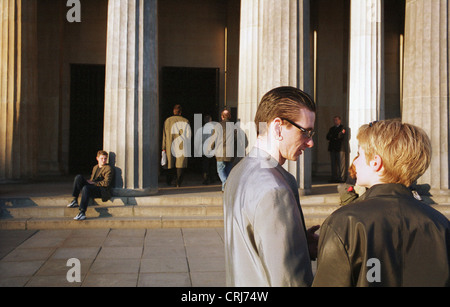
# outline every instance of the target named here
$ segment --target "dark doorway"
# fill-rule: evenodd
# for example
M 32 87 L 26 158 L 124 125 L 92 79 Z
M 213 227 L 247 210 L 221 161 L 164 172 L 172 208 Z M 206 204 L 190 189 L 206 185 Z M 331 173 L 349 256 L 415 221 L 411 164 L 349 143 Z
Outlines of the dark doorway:
M 201 68 L 179 67 L 162 67 L 161 86 L 162 86 L 161 97 L 161 103 L 160 108 L 162 117 L 160 122 L 163 124 L 165 119 L 173 115 L 173 105 L 180 104 L 183 108 L 183 116 L 187 118 L 193 127 L 194 114 L 212 115 L 213 120 L 217 120 L 219 103 L 219 68 Z
M 220 72 L 219 68 L 202 68 L 180 67 L 163 67 L 160 80 L 161 84 L 160 115 L 161 135 L 165 119 L 173 115 L 173 106 L 177 104 L 181 105 L 183 109 L 182 115 L 189 120 L 193 135 L 195 134 L 194 127 L 194 114 L 202 114 L 202 118 L 208 114 L 212 116 L 213 121 L 220 121 L 219 116 L 219 86 Z M 195 169 L 197 173 L 201 169 L 200 158 L 191 157 L 188 163 L 188 169 Z M 162 140 L 162 136 L 160 136 L 160 145 Z M 192 139 L 191 146 L 194 143 Z
M 70 97 L 70 121 L 69 170 L 71 174 L 89 174 L 93 166 L 97 163 L 95 159 L 97 151 L 103 149 L 104 104 L 105 76 L 105 65 L 95 65 L 71 64 L 71 69 L 70 74 L 71 78 Z

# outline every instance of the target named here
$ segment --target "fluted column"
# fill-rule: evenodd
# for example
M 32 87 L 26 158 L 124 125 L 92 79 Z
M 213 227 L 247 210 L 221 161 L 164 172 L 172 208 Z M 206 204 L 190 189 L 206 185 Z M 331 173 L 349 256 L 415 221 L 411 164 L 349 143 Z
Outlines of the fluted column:
M 449 190 L 449 184 L 449 99 L 449 60 L 450 56 L 449 41 L 449 0 L 406 0 L 406 7 L 404 88 L 403 93 L 403 121 L 422 127 L 430 136 L 432 144 L 432 153 L 431 166 L 424 176 L 420 179 L 420 183 L 429 183 L 433 190 Z
M 241 2 L 240 66 L 239 77 L 239 88 L 238 117 L 241 122 L 241 126 L 246 132 L 249 139 L 249 150 L 253 146 L 256 140 L 256 131 L 254 125 L 254 119 L 259 101 L 266 92 L 273 88 L 280 86 L 295 86 L 311 94 L 309 43 L 309 0 L 294 1 L 290 0 L 246 0 Z M 297 178 L 301 189 L 309 190 L 311 186 L 311 154 L 308 149 L 298 162 L 287 162 L 284 167 Z
M 2 0 L 0 4 L 0 108 L 0 180 L 28 179 L 36 176 L 37 168 L 37 117 L 37 35 L 37 7 L 36 0 Z
M 107 50 L 105 96 L 104 147 L 110 154 L 110 159 L 116 168 L 116 186 L 115 193 L 121 195 L 144 195 L 156 192 L 158 188 L 158 159 L 160 152 L 158 145 L 158 108 L 157 91 L 158 87 L 157 44 L 157 0 L 109 0 L 108 15 Z
M 349 113 L 349 125 L 351 133 L 350 146 L 350 162 L 355 157 L 358 150 L 358 143 L 356 139 L 357 132 L 361 125 L 384 118 L 384 87 L 383 66 L 384 60 L 382 44 L 383 38 L 382 24 L 383 12 L 383 0 L 351 0 L 350 45 L 350 52 Z

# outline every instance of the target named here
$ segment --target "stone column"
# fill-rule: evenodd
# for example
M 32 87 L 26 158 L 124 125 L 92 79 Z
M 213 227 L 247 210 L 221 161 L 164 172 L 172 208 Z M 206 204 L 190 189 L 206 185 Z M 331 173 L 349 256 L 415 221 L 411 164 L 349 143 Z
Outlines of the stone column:
M 109 0 L 108 19 L 105 102 L 104 139 L 104 149 L 110 153 L 110 162 L 116 166 L 116 195 L 147 195 L 158 191 L 158 159 L 161 151 L 158 145 L 158 95 L 157 28 L 157 0 Z
M 0 4 L 0 114 L 0 180 L 7 180 L 28 179 L 36 176 L 37 170 L 37 116 L 37 34 L 36 30 L 37 22 L 37 5 L 36 0 L 2 0 Z
M 259 101 L 266 92 L 275 87 L 288 85 L 297 87 L 311 94 L 310 70 L 309 29 L 309 0 L 292 1 L 288 0 L 247 0 L 241 2 L 241 22 L 239 88 L 238 117 L 241 122 L 241 128 L 246 131 L 249 141 L 248 151 L 252 148 L 256 140 L 256 131 L 253 123 Z M 311 154 L 309 149 L 298 162 L 287 162 L 284 167 L 296 177 L 302 190 L 309 190 L 311 186 Z
M 449 190 L 449 184 L 449 96 L 449 60 L 450 56 L 449 41 L 449 0 L 406 0 L 405 35 L 405 55 L 403 101 L 403 121 L 422 127 L 428 133 L 432 143 L 432 156 L 430 168 L 420 180 L 420 183 L 430 184 L 433 190 Z
M 350 51 L 349 102 L 349 126 L 351 135 L 350 142 L 350 163 L 358 152 L 358 143 L 356 137 L 359 129 L 361 125 L 384 118 L 384 89 L 383 64 L 384 60 L 382 44 L 383 40 L 382 18 L 383 0 L 351 0 L 350 45 Z

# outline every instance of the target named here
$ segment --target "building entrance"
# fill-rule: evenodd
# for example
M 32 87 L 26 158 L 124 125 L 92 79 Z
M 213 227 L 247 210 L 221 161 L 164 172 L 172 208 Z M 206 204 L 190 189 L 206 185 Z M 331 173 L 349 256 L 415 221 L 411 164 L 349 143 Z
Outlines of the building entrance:
M 166 118 L 173 115 L 172 111 L 175 104 L 180 104 L 183 108 L 183 114 L 193 125 L 194 119 L 194 114 L 212 115 L 213 120 L 217 120 L 219 103 L 219 68 L 201 68 L 179 67 L 162 67 L 161 85 L 162 89 L 161 94 L 160 108 L 162 117 L 161 120 L 161 126 Z
M 202 119 L 208 114 L 212 116 L 213 121 L 220 121 L 219 114 L 219 78 L 219 68 L 203 68 L 181 67 L 163 67 L 160 79 L 161 84 L 160 101 L 160 127 L 161 135 L 165 119 L 173 115 L 173 106 L 177 104 L 181 105 L 183 109 L 182 116 L 189 120 L 192 131 L 192 136 L 195 134 L 194 121 L 194 114 L 202 114 Z M 188 163 L 188 170 L 190 174 L 201 174 L 201 158 L 190 157 Z M 192 157 L 194 154 L 193 146 L 194 142 L 192 137 L 191 147 Z M 161 145 L 162 134 L 159 140 Z
M 89 174 L 93 166 L 97 163 L 95 159 L 97 151 L 103 149 L 104 104 L 105 78 L 105 65 L 90 65 L 72 64 L 70 68 L 70 75 L 71 79 L 70 88 L 70 128 L 69 161 L 69 172 L 72 174 Z

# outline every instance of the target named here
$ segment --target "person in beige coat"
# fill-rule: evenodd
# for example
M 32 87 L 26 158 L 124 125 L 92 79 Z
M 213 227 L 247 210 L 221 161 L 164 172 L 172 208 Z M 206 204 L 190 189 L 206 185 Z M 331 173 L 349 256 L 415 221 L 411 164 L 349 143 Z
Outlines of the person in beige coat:
M 167 163 L 165 166 L 168 170 L 166 180 L 168 185 L 171 185 L 175 174 L 175 168 L 176 170 L 176 186 L 179 187 L 183 181 L 184 169 L 187 168 L 188 159 L 191 155 L 191 129 L 188 120 L 182 116 L 182 106 L 178 104 L 174 106 L 173 113 L 174 115 L 166 119 L 163 130 L 162 151 L 167 153 Z

